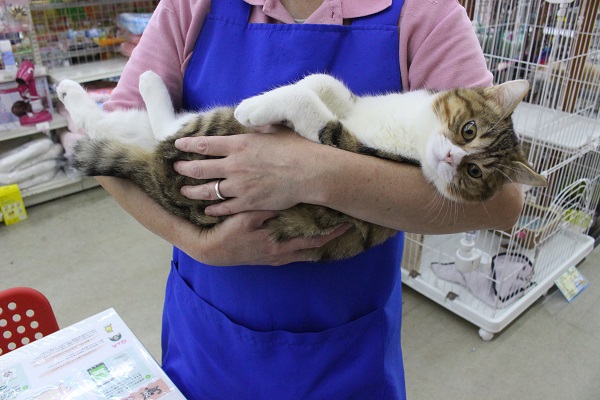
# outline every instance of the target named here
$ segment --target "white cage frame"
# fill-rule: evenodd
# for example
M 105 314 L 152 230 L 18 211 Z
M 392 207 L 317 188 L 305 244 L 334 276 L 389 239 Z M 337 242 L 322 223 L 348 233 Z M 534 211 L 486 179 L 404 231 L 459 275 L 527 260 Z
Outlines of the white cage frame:
M 456 268 L 457 254 L 463 235 L 428 236 L 407 234 L 402 271 L 402 282 L 480 328 L 479 333 L 483 340 L 490 340 L 550 289 L 558 277 L 585 258 L 594 249 L 598 228 L 597 211 L 600 195 L 600 126 L 599 122 L 600 92 L 600 17 L 598 13 L 599 0 L 552 1 L 536 0 L 467 0 L 462 2 L 470 16 L 496 83 L 514 79 L 529 79 L 532 90 L 513 116 L 515 129 L 520 135 L 529 160 L 549 181 L 548 187 L 530 189 L 526 194 L 526 203 L 519 222 L 511 231 L 478 231 L 474 247 L 482 256 L 479 268 L 467 274 L 450 270 Z M 490 266 L 491 257 L 506 252 L 504 266 L 517 261 L 525 265 L 528 260 L 533 267 L 523 283 L 521 264 L 512 272 L 496 276 L 501 264 Z M 508 286 L 521 284 L 508 292 L 514 295 L 508 300 L 500 296 L 495 289 Z

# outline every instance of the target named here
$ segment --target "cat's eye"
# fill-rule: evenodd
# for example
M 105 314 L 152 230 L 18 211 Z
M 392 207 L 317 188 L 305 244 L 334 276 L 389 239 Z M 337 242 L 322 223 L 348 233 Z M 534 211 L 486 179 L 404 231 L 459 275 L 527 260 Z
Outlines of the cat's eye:
M 462 136 L 466 141 L 470 141 L 474 139 L 476 137 L 477 133 L 477 127 L 475 121 L 471 120 L 464 125 L 461 132 Z
M 468 175 L 472 177 L 477 179 L 482 177 L 482 172 L 480 168 L 475 164 L 472 163 L 467 165 L 467 171 Z

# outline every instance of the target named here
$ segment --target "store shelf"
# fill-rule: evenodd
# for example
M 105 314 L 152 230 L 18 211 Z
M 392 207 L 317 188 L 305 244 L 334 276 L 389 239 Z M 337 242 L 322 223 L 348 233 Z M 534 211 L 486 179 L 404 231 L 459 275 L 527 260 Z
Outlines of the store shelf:
M 63 128 L 67 126 L 67 120 L 62 116 L 58 114 L 53 114 L 53 120 L 29 126 L 21 126 L 17 123 L 14 123 L 14 127 L 12 129 L 4 130 L 0 129 L 0 142 L 22 137 L 30 136 L 39 132 L 46 132 L 52 130 Z
M 36 60 L 35 76 L 47 76 L 50 84 L 57 84 L 67 78 L 82 84 L 102 80 L 119 78 L 128 60 L 119 53 L 119 42 L 96 42 L 91 39 L 99 32 L 109 38 L 122 38 L 116 21 L 120 13 L 152 13 L 158 4 L 158 0 L 81 0 L 48 2 L 43 0 L 33 0 L 27 4 L 30 12 L 28 26 L 36 27 L 35 31 L 28 32 L 33 53 L 26 58 Z M 21 191 L 26 205 L 30 206 L 98 186 L 96 179 L 75 177 L 61 170 L 53 180 Z M 32 126 L 21 126 L 18 122 L 4 125 L 0 130 L 0 149 L 9 150 L 32 138 L 37 138 L 48 135 L 58 142 L 56 135 L 61 128 L 67 127 L 67 121 L 63 116 L 53 115 L 53 121 Z M 0 71 L 0 82 L 11 88 L 15 82 L 16 71 Z M 41 51 L 38 42 L 38 36 L 43 45 Z M 90 32 L 90 27 L 96 27 L 94 32 Z
M 88 0 L 84 1 L 74 1 L 62 2 L 50 3 L 44 2 L 32 1 L 30 5 L 30 9 L 36 11 L 41 10 L 62 9 L 66 8 L 83 7 L 102 6 L 107 4 L 106 0 L 101 0 L 91 1 Z M 133 3 L 138 0 L 111 0 L 109 4 L 120 4 Z
M 98 186 L 97 180 L 90 178 L 70 177 L 61 170 L 51 181 L 21 191 L 26 207 L 38 204 Z M 112 59 L 93 63 L 81 64 L 44 71 L 52 82 L 56 83 L 66 79 L 70 79 L 82 83 L 120 76 L 128 59 L 121 57 L 117 57 Z M 55 114 L 52 121 L 32 126 L 21 126 L 17 124 L 6 130 L 0 130 L 0 142 L 34 135 L 41 132 L 50 132 L 67 126 L 67 121 L 63 116 Z M 9 81 L 14 78 L 8 76 Z
M 69 79 L 77 82 L 82 83 L 116 77 L 120 76 L 128 59 L 124 57 L 116 57 L 112 59 L 89 63 L 85 63 L 63 67 L 50 69 L 48 72 L 51 81 L 57 83 L 65 79 Z
M 570 152 L 583 152 L 588 145 L 596 143 L 600 137 L 600 124 L 597 118 L 584 116 L 552 109 L 533 104 L 522 102 L 516 109 L 513 115 L 515 132 L 530 140 L 535 140 L 549 148 L 560 149 Z
M 86 177 L 82 178 L 73 178 L 68 176 L 61 170 L 52 180 L 47 182 L 21 191 L 22 196 L 26 207 L 41 203 L 88 189 L 99 186 L 99 185 L 95 179 Z
M 17 70 L 13 71 L 0 70 L 0 83 L 8 83 L 15 82 L 16 78 L 16 74 Z M 46 67 L 42 66 L 36 65 L 35 69 L 34 74 L 36 78 L 39 77 L 46 76 L 48 75 Z

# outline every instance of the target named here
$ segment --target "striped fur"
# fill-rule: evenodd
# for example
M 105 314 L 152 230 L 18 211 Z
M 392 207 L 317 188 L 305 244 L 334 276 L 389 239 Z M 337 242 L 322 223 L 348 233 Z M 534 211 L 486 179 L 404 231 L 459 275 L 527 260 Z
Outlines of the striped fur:
M 216 201 L 190 200 L 180 194 L 182 185 L 199 185 L 207 182 L 178 175 L 173 168 L 174 161 L 206 158 L 200 154 L 180 152 L 173 144 L 177 138 L 189 136 L 215 136 L 241 134 L 252 132 L 251 124 L 238 113 L 242 105 L 251 112 L 257 105 L 270 112 L 259 114 L 255 124 L 284 123 L 296 127 L 299 134 L 316 141 L 348 151 L 420 165 L 427 177 L 427 163 L 422 148 L 425 141 L 414 135 L 435 135 L 439 132 L 419 131 L 419 126 L 442 126 L 444 136 L 455 145 L 466 149 L 466 154 L 450 184 L 438 187 L 443 194 L 446 189 L 456 199 L 463 201 L 481 201 L 494 195 L 507 180 L 514 176 L 514 162 L 522 163 L 528 168 L 510 119 L 511 112 L 502 109 L 490 91 L 458 89 L 439 93 L 416 93 L 414 98 L 426 105 L 421 111 L 405 110 L 395 114 L 392 122 L 384 120 L 400 98 L 398 94 L 375 97 L 363 101 L 330 76 L 308 76 L 310 93 L 305 92 L 301 102 L 294 98 L 299 91 L 284 88 L 283 95 L 292 96 L 290 101 L 281 101 L 279 93 L 271 103 L 243 103 L 235 111 L 231 108 L 217 108 L 204 113 L 190 114 L 174 118 L 179 124 L 175 133 L 153 146 L 137 140 L 136 135 L 126 131 L 135 139 L 128 141 L 102 134 L 77 142 L 72 164 L 86 176 L 113 176 L 131 180 L 168 211 L 186 219 L 204 229 L 210 229 L 227 217 L 206 217 L 203 209 Z M 298 237 L 314 237 L 329 233 L 344 222 L 353 226 L 344 234 L 310 253 L 313 260 L 331 260 L 348 258 L 381 243 L 394 234 L 395 230 L 365 222 L 325 207 L 303 204 L 281 211 L 277 217 L 268 221 L 267 226 L 274 240 L 283 241 Z M 77 122 L 89 129 L 103 124 L 112 113 L 96 115 L 99 111 L 81 99 L 73 100 L 80 88 L 71 83 L 58 87 L 59 97 Z M 475 120 L 479 130 L 478 139 L 466 141 L 461 134 L 465 121 Z M 479 182 L 469 178 L 464 170 L 469 163 L 478 163 L 487 177 Z M 141 123 L 129 129 L 153 130 L 157 138 L 156 126 L 146 127 L 148 121 L 143 113 L 136 117 Z M 140 92 L 143 81 L 145 85 L 158 78 L 145 73 L 140 80 Z M 382 132 L 383 126 L 387 129 L 385 143 L 371 139 Z M 414 142 L 410 151 L 403 151 L 404 140 Z M 144 95 L 149 111 L 162 104 L 153 104 Z M 315 119 L 307 122 L 304 108 Z M 411 106 L 415 100 L 402 100 Z M 324 109 L 319 101 L 323 102 L 329 109 Z M 369 117 L 377 122 L 365 122 Z M 370 108 L 378 111 L 373 113 L 367 112 Z
M 450 140 L 467 151 L 460 164 L 455 178 L 448 186 L 447 190 L 466 202 L 472 202 L 488 200 L 501 190 L 502 186 L 510 180 L 520 182 L 520 178 L 514 175 L 517 168 L 529 168 L 518 137 L 515 133 L 511 116 L 512 108 L 509 113 L 505 108 L 499 106 L 496 98 L 484 89 L 457 89 L 438 94 L 433 106 L 441 120 L 445 121 L 447 129 L 450 134 Z M 467 121 L 475 121 L 478 131 L 477 137 L 471 141 L 466 141 L 461 135 L 461 129 Z M 471 179 L 467 173 L 467 166 L 473 163 L 481 168 L 484 179 Z M 543 178 L 539 178 L 538 186 L 544 186 Z M 532 176 L 536 173 L 531 170 Z

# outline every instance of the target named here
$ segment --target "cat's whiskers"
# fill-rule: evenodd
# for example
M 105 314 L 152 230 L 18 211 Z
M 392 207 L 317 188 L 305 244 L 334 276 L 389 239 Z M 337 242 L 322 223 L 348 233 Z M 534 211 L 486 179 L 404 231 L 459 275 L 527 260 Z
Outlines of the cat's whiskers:
M 426 81 L 428 80 L 423 80 L 423 87 L 428 90 L 432 90 L 432 91 L 434 90 L 432 86 Z
M 493 130 L 500 124 L 501 120 L 501 119 L 497 121 L 488 129 L 488 133 L 489 132 L 495 131 Z M 505 116 L 501 117 L 504 118 L 504 117 Z
M 485 202 L 482 201 L 480 202 L 487 215 L 487 216 L 491 218 L 491 215 L 485 206 Z
M 461 213 L 460 212 L 462 209 L 462 216 L 464 217 L 466 216 L 465 212 L 464 203 L 454 201 L 455 209 L 456 210 L 454 213 L 454 219 L 453 224 L 456 225 L 458 221 L 458 219 Z
M 515 183 L 511 178 L 510 176 L 505 173 L 500 169 L 498 169 L 499 172 L 507 178 L 507 180 L 514 184 Z M 515 169 L 509 166 L 509 169 L 513 170 Z
M 452 226 L 456 226 L 460 214 L 459 210 L 461 206 L 461 204 L 460 203 L 456 201 L 450 200 L 450 203 L 451 207 L 449 207 L 448 216 L 448 225 Z
M 442 202 L 444 198 L 437 191 L 426 206 L 425 208 L 428 209 L 427 213 L 425 215 L 426 218 L 430 216 L 435 209 L 438 208 L 438 216 L 439 214 L 439 209 L 438 205 L 439 205 L 441 200 Z M 437 217 L 437 215 L 430 220 L 429 219 L 429 223 L 433 223 Z
M 449 222 L 452 222 L 452 225 L 456 225 L 459 215 L 459 208 L 463 207 L 463 216 L 464 214 L 464 205 L 463 205 L 459 202 L 455 201 L 451 201 L 452 206 L 449 211 Z M 453 197 L 458 197 L 457 195 L 459 191 L 455 186 L 450 186 L 449 190 Z
M 505 119 L 510 115 L 512 114 L 512 111 L 504 110 L 504 111 L 501 115 L 495 122 L 488 130 L 488 131 L 492 131 Z
M 452 203 L 447 197 L 440 194 L 435 195 L 437 196 L 439 200 L 437 204 L 436 205 L 438 209 L 438 213 L 436 214 L 434 218 L 431 219 L 430 223 L 434 223 L 437 219 L 438 220 L 438 224 L 439 226 L 443 226 L 445 222 L 447 217 L 450 218 L 452 213 L 447 211 L 447 210 L 451 209 L 451 203 Z M 450 202 L 450 207 L 446 207 L 446 202 Z M 441 221 L 439 218 L 441 214 L 442 216 Z M 446 213 L 442 213 L 445 209 Z M 440 203 L 439 201 L 441 201 L 441 205 Z

